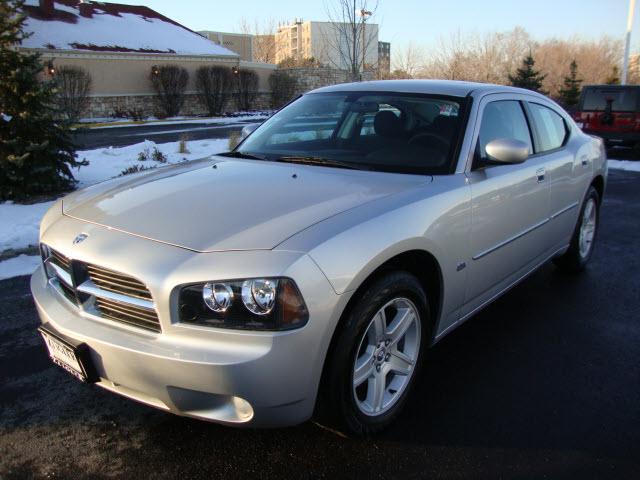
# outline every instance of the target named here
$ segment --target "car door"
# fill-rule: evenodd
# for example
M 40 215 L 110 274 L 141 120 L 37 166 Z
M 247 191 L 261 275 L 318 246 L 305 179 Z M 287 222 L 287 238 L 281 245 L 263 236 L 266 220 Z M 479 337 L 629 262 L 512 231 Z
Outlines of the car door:
M 466 294 L 462 315 L 468 314 L 481 306 L 529 271 L 538 261 L 548 248 L 547 229 L 549 210 L 549 186 L 545 169 L 545 159 L 534 155 L 532 131 L 525 113 L 524 96 L 501 94 L 484 97 L 481 101 L 476 128 L 475 155 L 473 163 L 467 174 L 471 190 L 472 201 L 471 238 L 471 257 L 468 262 L 468 278 Z M 520 164 L 489 164 L 485 148 L 488 142 L 500 138 L 515 139 L 526 143 L 532 156 Z
M 580 204 L 582 197 L 591 178 L 592 167 L 591 160 L 587 152 L 576 154 L 574 146 L 568 144 L 571 139 L 570 124 L 558 110 L 553 105 L 540 103 L 544 100 L 530 100 L 526 105 L 532 125 L 536 154 L 543 158 L 550 191 L 549 237 L 552 244 L 550 249 L 557 249 L 567 245 L 570 241 L 576 222 Z

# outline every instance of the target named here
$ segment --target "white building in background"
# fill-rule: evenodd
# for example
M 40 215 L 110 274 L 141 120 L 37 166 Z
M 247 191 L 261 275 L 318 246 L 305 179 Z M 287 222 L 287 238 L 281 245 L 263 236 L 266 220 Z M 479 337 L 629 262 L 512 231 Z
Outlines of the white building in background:
M 276 55 L 276 64 L 288 58 L 299 60 L 312 58 L 325 65 L 342 69 L 349 69 L 349 57 L 345 58 L 340 52 L 348 50 L 351 43 L 343 34 L 349 24 L 339 24 L 332 22 L 296 21 L 291 24 L 279 27 L 275 37 Z M 378 68 L 378 35 L 379 29 L 377 24 L 365 23 L 359 41 L 362 45 L 362 37 L 366 46 L 364 53 L 364 62 L 366 67 Z

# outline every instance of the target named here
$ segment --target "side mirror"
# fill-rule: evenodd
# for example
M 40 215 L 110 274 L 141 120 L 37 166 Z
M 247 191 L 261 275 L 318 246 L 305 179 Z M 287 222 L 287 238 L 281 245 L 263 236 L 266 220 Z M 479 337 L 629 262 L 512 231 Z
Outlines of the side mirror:
M 255 130 L 262 124 L 260 123 L 253 123 L 247 125 L 243 127 L 241 131 L 240 140 L 244 140 L 246 138 Z
M 486 145 L 485 149 L 490 161 L 502 164 L 517 164 L 522 163 L 529 157 L 529 145 L 519 140 L 513 139 L 501 138 L 493 140 Z

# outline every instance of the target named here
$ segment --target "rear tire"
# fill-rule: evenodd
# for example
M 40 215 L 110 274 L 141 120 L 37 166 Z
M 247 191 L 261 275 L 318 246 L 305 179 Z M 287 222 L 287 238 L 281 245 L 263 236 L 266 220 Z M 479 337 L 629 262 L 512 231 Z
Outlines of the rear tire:
M 386 274 L 375 281 L 360 294 L 336 333 L 336 337 L 327 358 L 319 406 L 320 420 L 356 435 L 364 435 L 380 431 L 392 423 L 400 413 L 418 376 L 431 331 L 431 319 L 426 295 L 417 278 L 407 272 L 397 271 Z
M 577 273 L 583 271 L 592 256 L 599 225 L 599 214 L 600 198 L 598 193 L 592 185 L 588 191 L 582 205 L 578 219 L 569 248 L 566 253 L 561 256 L 554 259 L 554 262 L 560 270 L 570 273 Z

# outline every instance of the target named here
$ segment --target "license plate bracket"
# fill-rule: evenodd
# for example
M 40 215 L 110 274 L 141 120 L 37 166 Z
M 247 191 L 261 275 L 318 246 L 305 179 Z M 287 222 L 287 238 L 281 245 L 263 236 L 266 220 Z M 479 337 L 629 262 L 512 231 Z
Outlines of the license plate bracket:
M 76 344 L 71 342 L 45 326 L 40 326 L 38 330 L 42 337 L 52 362 L 60 367 L 81 381 L 87 383 L 95 383 L 98 379 L 91 358 L 88 346 L 83 343 Z

